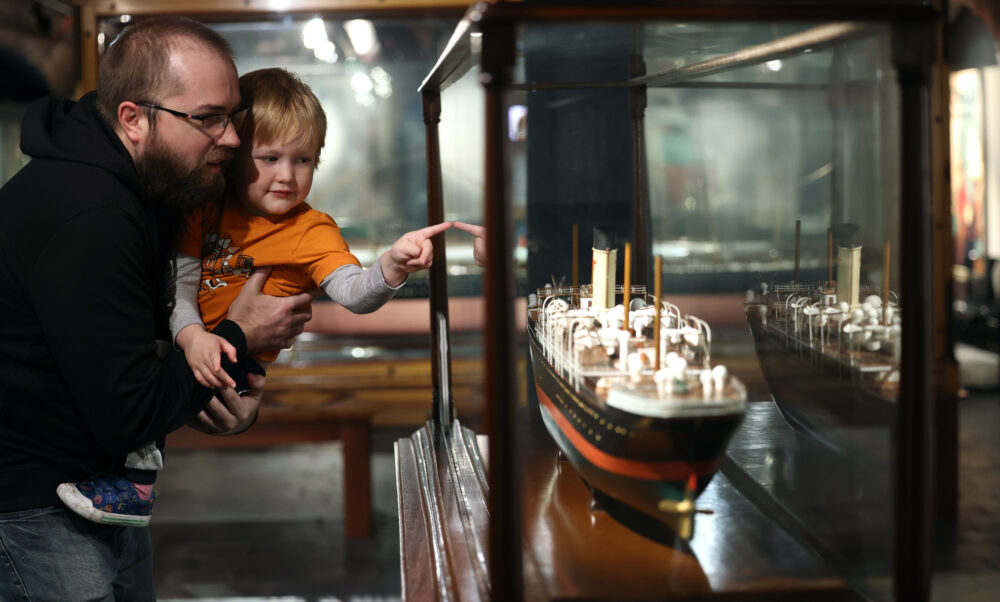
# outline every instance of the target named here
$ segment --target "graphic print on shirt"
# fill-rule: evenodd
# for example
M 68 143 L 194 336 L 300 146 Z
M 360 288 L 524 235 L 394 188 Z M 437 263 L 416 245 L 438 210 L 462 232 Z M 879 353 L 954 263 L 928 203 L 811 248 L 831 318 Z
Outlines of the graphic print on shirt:
M 252 256 L 239 254 L 240 247 L 231 245 L 232 240 L 228 238 L 219 238 L 219 234 L 207 234 L 202 247 L 202 275 L 210 275 L 202 279 L 199 295 L 214 295 L 216 288 L 227 286 L 226 277 L 241 276 L 248 279 L 254 264 Z

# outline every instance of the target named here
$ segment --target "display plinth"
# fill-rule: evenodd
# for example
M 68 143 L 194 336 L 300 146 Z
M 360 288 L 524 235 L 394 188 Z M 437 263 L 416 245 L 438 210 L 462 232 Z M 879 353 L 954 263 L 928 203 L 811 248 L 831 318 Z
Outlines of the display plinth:
M 596 510 L 590 490 L 568 463 L 558 458 L 557 450 L 540 421 L 537 408 L 519 410 L 520 458 L 524 484 L 522 499 L 525 600 L 649 600 L 653 599 L 800 600 L 845 600 L 848 596 L 845 583 L 819 558 L 757 509 L 720 472 L 699 499 L 693 539 L 685 543 L 655 523 L 610 505 Z M 457 425 L 456 435 L 446 439 L 431 425 L 396 443 L 396 472 L 400 515 L 401 563 L 404 599 L 490 599 L 485 540 L 488 530 L 485 493 L 486 440 Z

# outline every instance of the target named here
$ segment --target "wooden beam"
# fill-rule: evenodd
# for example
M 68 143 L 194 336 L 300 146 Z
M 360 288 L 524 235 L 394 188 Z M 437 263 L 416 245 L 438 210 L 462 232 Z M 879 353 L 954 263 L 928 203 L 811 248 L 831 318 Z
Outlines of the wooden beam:
M 208 20 L 263 18 L 280 14 L 349 13 L 359 16 L 387 16 L 393 14 L 422 16 L 429 12 L 453 12 L 456 18 L 461 16 L 469 4 L 469 0 L 74 0 L 79 10 L 81 78 L 77 86 L 76 97 L 96 88 L 99 61 L 98 38 L 101 19 L 123 15 L 140 16 L 163 15 L 179 15 Z
M 98 17 L 116 16 L 124 14 L 143 15 L 178 14 L 192 16 L 211 14 L 219 15 L 228 14 L 266 14 L 308 12 L 344 12 L 373 13 L 397 11 L 426 11 L 450 9 L 462 12 L 469 6 L 469 0 L 79 0 L 81 5 L 91 7 Z
M 99 60 L 97 38 L 99 27 L 98 21 L 94 7 L 91 3 L 84 3 L 79 8 L 79 14 L 80 72 L 80 79 L 77 85 L 76 96 L 78 97 L 87 92 L 96 88 Z

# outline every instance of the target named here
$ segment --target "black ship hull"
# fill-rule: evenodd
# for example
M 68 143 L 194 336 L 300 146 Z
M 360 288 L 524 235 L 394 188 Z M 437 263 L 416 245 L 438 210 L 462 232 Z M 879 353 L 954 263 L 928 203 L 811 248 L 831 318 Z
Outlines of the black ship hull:
M 602 402 L 585 386 L 578 392 L 547 362 L 539 343 L 529 326 L 530 351 L 541 415 L 551 437 L 588 486 L 603 494 L 667 525 L 682 538 L 690 538 L 693 528 L 694 498 L 705 489 L 718 469 L 729 440 L 743 418 L 744 409 L 694 416 L 656 417 L 635 414 L 612 407 Z
M 860 431 L 878 431 L 892 429 L 895 413 L 895 400 L 878 391 L 866 382 L 860 368 L 834 358 L 778 328 L 766 325 L 756 318 L 748 316 L 748 321 L 761 369 L 777 407 L 787 422 L 794 428 L 810 435 L 840 451 L 847 445 L 857 444 L 861 439 L 855 435 Z

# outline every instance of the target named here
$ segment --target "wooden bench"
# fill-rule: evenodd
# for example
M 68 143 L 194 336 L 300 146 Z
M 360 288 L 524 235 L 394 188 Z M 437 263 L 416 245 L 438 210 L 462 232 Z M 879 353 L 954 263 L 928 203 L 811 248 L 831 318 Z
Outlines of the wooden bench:
M 305 394 L 300 390 L 294 395 L 283 394 L 279 388 L 272 392 L 269 385 L 256 424 L 248 430 L 236 436 L 213 436 L 188 428 L 183 428 L 167 436 L 167 449 L 205 449 L 261 447 L 304 442 L 339 441 L 343 444 L 344 471 L 343 476 L 344 533 L 347 538 L 370 538 L 372 513 L 371 506 L 370 434 L 373 411 L 370 404 L 350 399 L 342 391 L 313 387 Z M 272 396 L 282 399 L 281 403 L 268 402 Z
M 299 407 L 317 394 L 317 389 L 337 391 L 343 395 L 372 409 L 372 428 L 415 429 L 421 427 L 430 415 L 433 397 L 431 366 L 429 357 L 408 357 L 404 358 L 377 358 L 316 363 L 297 362 L 272 364 L 268 369 L 265 400 L 282 406 Z M 483 394 L 483 358 L 452 357 L 452 396 L 456 401 L 460 413 L 467 418 L 476 417 L 481 413 Z
M 420 428 L 430 416 L 433 397 L 430 360 L 426 357 L 406 358 L 342 360 L 331 362 L 281 362 L 269 365 L 263 401 L 257 423 L 243 434 L 225 437 L 211 436 L 189 428 L 182 428 L 167 437 L 167 449 L 206 449 L 262 447 L 276 445 L 337 440 L 342 442 L 344 459 L 344 498 L 345 536 L 349 538 L 368 538 L 371 532 L 371 476 L 370 472 L 371 430 L 375 428 Z M 452 393 L 464 421 L 474 423 L 481 411 L 483 367 L 482 359 L 457 357 L 452 359 Z

